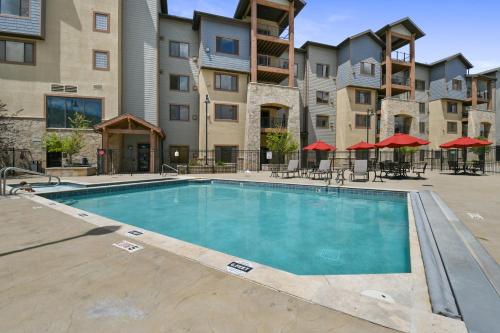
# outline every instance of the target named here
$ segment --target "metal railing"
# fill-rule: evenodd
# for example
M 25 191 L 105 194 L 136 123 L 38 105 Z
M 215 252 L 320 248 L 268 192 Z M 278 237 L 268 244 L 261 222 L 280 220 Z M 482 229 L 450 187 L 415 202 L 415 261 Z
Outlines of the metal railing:
M 1 188 L 0 191 L 0 195 L 6 196 L 6 188 L 7 178 L 9 174 L 10 171 L 15 171 L 15 172 L 39 176 L 48 177 L 49 181 L 48 180 L 48 185 L 52 185 L 52 177 L 56 178 L 58 182 L 53 185 L 56 186 L 60 184 L 60 178 L 56 176 L 48 175 L 41 173 L 33 171 L 15 167 L 5 167 L 0 170 L 0 184 Z
M 408 77 L 396 75 L 396 76 L 393 75 L 391 79 L 392 84 L 395 84 L 403 86 L 410 86 L 410 78 Z M 383 75 L 382 78 L 382 85 L 386 84 L 386 75 Z
M 411 55 L 408 53 L 403 52 L 399 51 L 392 51 L 391 54 L 391 59 L 397 61 L 401 62 L 405 62 L 409 63 L 411 60 Z M 385 60 L 386 54 L 385 50 L 383 53 L 382 51 L 382 59 Z
M 288 124 L 288 119 L 285 117 L 267 117 L 263 116 L 265 117 L 261 117 L 261 128 L 267 129 L 268 128 L 286 128 Z
M 285 40 L 289 40 L 289 31 L 287 27 L 283 32 L 279 33 L 279 27 L 270 25 L 262 24 L 258 24 L 257 27 L 257 34 L 266 36 L 270 36 Z
M 268 55 L 258 54 L 257 60 L 257 64 L 260 66 L 274 67 L 275 68 L 287 69 L 289 68 L 288 63 L 288 59 L 281 58 Z
M 489 99 L 489 95 L 487 90 L 483 90 L 481 91 L 477 91 L 477 95 L 476 93 L 478 99 L 488 100 Z M 472 90 L 471 88 L 467 88 L 467 98 L 472 98 Z
M 166 174 L 165 169 L 168 169 L 174 171 L 176 174 L 177 175 L 179 174 L 179 170 L 167 164 L 162 164 L 161 171 L 161 175 Z

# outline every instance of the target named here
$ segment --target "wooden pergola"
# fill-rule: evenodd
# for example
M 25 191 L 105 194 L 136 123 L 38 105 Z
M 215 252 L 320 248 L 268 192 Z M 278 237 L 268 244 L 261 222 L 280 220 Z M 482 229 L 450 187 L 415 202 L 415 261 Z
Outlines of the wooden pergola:
M 108 152 L 110 148 L 109 140 L 111 135 L 115 134 L 130 135 L 149 135 L 150 153 L 150 161 L 149 165 L 151 174 L 152 173 L 156 172 L 157 159 L 160 155 L 155 153 L 157 152 L 160 140 L 165 138 L 165 133 L 161 128 L 131 114 L 124 114 L 105 121 L 95 126 L 96 131 L 102 134 L 102 147 L 105 151 L 104 158 L 104 171 L 107 175 L 108 171 Z

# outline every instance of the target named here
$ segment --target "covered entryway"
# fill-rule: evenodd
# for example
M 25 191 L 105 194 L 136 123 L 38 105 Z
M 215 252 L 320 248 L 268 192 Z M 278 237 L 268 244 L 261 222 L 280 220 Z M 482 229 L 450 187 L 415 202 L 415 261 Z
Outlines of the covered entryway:
M 124 114 L 101 123 L 95 126 L 95 129 L 102 134 L 103 164 L 103 171 L 105 174 L 125 172 L 159 172 L 162 156 L 160 147 L 161 141 L 165 138 L 165 134 L 162 129 L 138 117 L 128 114 Z

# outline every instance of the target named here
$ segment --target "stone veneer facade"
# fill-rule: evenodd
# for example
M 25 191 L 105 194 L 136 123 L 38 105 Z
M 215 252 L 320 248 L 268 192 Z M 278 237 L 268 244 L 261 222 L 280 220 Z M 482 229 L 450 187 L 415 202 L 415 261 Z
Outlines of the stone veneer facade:
M 261 134 L 261 106 L 266 105 L 276 105 L 283 106 L 288 108 L 288 130 L 298 144 L 300 141 L 300 102 L 299 89 L 290 87 L 250 82 L 247 89 L 247 105 L 244 150 L 259 150 L 261 144 L 260 140 Z
M 419 130 L 419 107 L 417 102 L 413 101 L 402 100 L 394 98 L 386 98 L 382 100 L 380 126 L 380 138 L 382 140 L 393 135 L 395 127 L 395 116 L 401 115 L 411 117 L 412 119 L 410 131 L 409 135 L 420 137 Z
M 495 120 L 496 116 L 495 112 L 475 110 L 468 111 L 468 137 L 476 137 L 480 136 L 480 129 L 481 123 L 486 123 L 490 124 L 490 132 L 488 138 L 491 142 L 495 142 L 496 134 Z

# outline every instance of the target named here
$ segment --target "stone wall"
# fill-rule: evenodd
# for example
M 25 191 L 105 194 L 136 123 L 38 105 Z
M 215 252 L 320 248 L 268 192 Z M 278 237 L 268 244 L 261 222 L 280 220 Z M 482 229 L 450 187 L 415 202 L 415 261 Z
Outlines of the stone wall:
M 46 129 L 46 124 L 44 119 L 34 118 L 10 118 L 9 131 L 0 132 L 0 141 L 6 144 L 9 148 L 26 149 L 31 152 L 31 158 L 35 161 L 42 161 L 42 167 L 46 168 L 46 152 L 42 143 L 45 133 L 50 132 L 57 132 L 64 136 L 71 134 L 72 130 L 68 129 Z M 87 130 L 84 134 L 86 144 L 80 154 L 73 156 L 73 161 L 79 163 L 83 157 L 87 158 L 90 164 L 95 165 L 97 161 L 97 149 L 101 147 L 101 135 L 91 130 Z
M 471 110 L 468 114 L 468 137 L 478 137 L 480 134 L 480 129 L 481 123 L 490 123 L 490 132 L 488 140 L 495 143 L 496 133 L 496 116 L 495 112 L 475 110 Z
M 399 115 L 408 116 L 412 118 L 410 131 L 409 135 L 420 137 L 419 130 L 419 110 L 418 103 L 414 101 L 403 100 L 392 98 L 386 98 L 382 100 L 380 128 L 380 139 L 381 141 L 388 137 L 392 136 L 394 134 L 395 120 L 395 116 Z
M 261 122 L 261 106 L 266 104 L 283 106 L 288 108 L 288 130 L 297 142 L 300 143 L 300 98 L 298 88 L 251 82 L 249 82 L 247 92 L 247 105 L 245 133 L 245 139 L 244 150 L 260 150 L 260 139 L 261 135 L 260 130 Z

